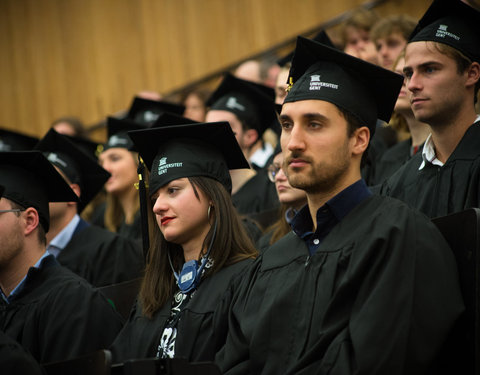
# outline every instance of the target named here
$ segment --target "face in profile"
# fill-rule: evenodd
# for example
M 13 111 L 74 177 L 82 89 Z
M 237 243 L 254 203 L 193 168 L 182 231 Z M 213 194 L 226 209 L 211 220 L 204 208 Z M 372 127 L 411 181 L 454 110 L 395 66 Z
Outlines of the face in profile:
M 275 104 L 277 104 L 282 105 L 284 101 L 287 94 L 286 90 L 287 88 L 287 82 L 289 74 L 289 70 L 284 68 L 282 68 L 277 77 L 275 88 Z
M 412 114 L 408 92 L 405 80 L 404 80 L 395 105 L 395 111 L 405 116 Z M 394 71 L 399 74 L 403 76 L 403 69 L 405 65 L 405 57 L 400 57 L 394 67 Z
M 293 208 L 298 209 L 306 203 L 306 195 L 305 191 L 292 187 L 289 182 L 285 174 L 282 169 L 283 163 L 283 154 L 279 153 L 274 157 L 273 162 L 269 168 L 269 176 L 275 184 L 276 189 L 279 200 L 281 203 Z
M 99 162 L 101 166 L 111 174 L 111 176 L 105 184 L 105 189 L 109 194 L 118 195 L 135 189 L 134 184 L 138 182 L 137 165 L 134 154 L 126 149 L 118 147 L 119 148 L 111 148 L 103 152 L 99 156 Z
M 203 192 L 198 188 L 196 188 L 197 195 L 188 178 L 181 178 L 172 181 L 159 189 L 151 196 L 154 212 L 158 226 L 164 237 L 167 241 L 175 243 L 184 247 L 193 244 L 196 249 L 200 249 L 209 230 L 210 226 L 208 215 L 209 201 Z
M 406 47 L 404 73 L 412 110 L 416 119 L 432 126 L 445 124 L 456 118 L 460 109 L 464 106 L 465 101 L 471 100 L 469 92 L 465 89 L 468 79 L 468 70 L 459 74 L 456 62 L 450 57 L 440 52 L 434 42 L 411 42 Z

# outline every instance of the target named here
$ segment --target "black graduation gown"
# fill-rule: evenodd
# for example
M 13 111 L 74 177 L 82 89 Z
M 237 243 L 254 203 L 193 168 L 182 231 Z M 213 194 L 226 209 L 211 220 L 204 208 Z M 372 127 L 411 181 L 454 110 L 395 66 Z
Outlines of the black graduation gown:
M 141 220 L 140 209 L 135 214 L 132 224 L 127 224 L 124 222 L 121 223 L 119 229 L 118 227 L 117 233 L 127 238 L 134 239 L 140 241 L 142 240 L 142 233 Z M 92 215 L 90 223 L 105 229 L 104 217 L 106 209 L 106 203 L 102 203 L 104 204 L 99 205 Z
M 361 172 L 362 179 L 364 179 L 368 186 L 373 185 L 374 179 L 375 178 L 377 165 L 381 158 L 384 153 L 387 149 L 387 146 L 377 132 L 376 132 L 372 138 L 369 145 L 368 149 L 366 153 L 365 159 L 362 163 Z M 377 121 L 377 131 L 381 129 Z
M 103 295 L 84 280 L 67 269 L 59 265 L 53 256 L 49 255 L 44 261 L 41 269 L 31 268 L 24 288 L 9 305 L 1 298 L 0 305 L 0 329 L 27 349 L 38 362 L 43 363 L 63 360 L 77 357 L 109 346 L 122 327 L 123 322 L 121 317 L 106 300 Z
M 82 219 L 79 223 L 70 241 L 64 249 L 58 255 L 57 260 L 60 264 L 87 280 L 91 284 L 97 287 L 109 285 L 134 279 L 140 277 L 143 271 L 144 265 L 144 257 L 139 242 L 118 235 L 102 228 L 87 223 Z
M 425 216 L 409 208 L 401 202 L 385 197 L 373 196 L 364 200 L 336 225 L 323 241 L 314 255 L 310 256 L 305 242 L 292 232 L 288 234 L 269 248 L 256 261 L 237 289 L 229 316 L 229 332 L 225 346 L 218 354 L 216 360 L 225 374 L 390 374 L 422 374 L 463 309 L 454 256 L 441 234 Z
M 265 169 L 257 171 L 256 175 L 246 182 L 236 193 L 232 195 L 232 201 L 239 214 L 252 214 L 278 207 L 279 203 L 274 183 L 269 180 Z
M 191 361 L 213 361 L 216 352 L 225 342 L 227 323 L 226 319 L 232 291 L 237 276 L 254 262 L 249 259 L 234 264 L 224 268 L 201 282 L 197 290 L 181 313 L 181 317 L 178 323 L 175 347 L 175 356 L 185 358 Z M 142 314 L 141 307 L 138 300 L 130 315 L 129 320 L 112 345 L 111 349 L 114 362 L 121 362 L 129 359 L 155 357 L 160 340 L 166 321 L 170 317 L 171 307 L 170 301 L 157 311 L 151 320 Z
M 418 169 L 422 162 L 422 155 L 418 153 L 413 157 L 392 176 L 381 185 L 380 195 L 390 196 L 400 199 L 430 217 L 442 216 L 469 208 L 480 206 L 480 123 L 476 123 L 468 129 L 458 145 L 446 162 L 443 167 L 435 166 L 428 162 L 422 170 Z
M 375 177 L 373 180 L 373 184 L 380 184 L 395 173 L 397 170 L 411 158 L 411 149 L 412 143 L 411 139 L 407 139 L 393 146 L 385 152 L 380 160 L 377 165 L 375 173 Z M 418 149 L 417 153 L 421 154 L 423 147 L 423 143 Z
M 41 367 L 19 344 L 0 330 L 0 367 L 2 375 L 39 375 L 43 374 Z
M 134 239 L 140 241 L 142 240 L 142 232 L 141 219 L 140 210 L 139 210 L 135 213 L 133 222 L 131 224 L 127 224 L 124 222 L 121 224 L 117 232 L 118 234 L 123 236 L 127 238 Z

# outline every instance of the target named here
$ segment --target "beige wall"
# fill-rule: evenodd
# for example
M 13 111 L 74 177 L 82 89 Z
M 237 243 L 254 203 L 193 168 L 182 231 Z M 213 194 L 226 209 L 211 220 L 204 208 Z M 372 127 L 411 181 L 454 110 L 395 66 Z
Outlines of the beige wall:
M 155 90 L 165 93 L 310 29 L 364 2 L 359 0 L 119 0 L 0 0 L 0 126 L 20 130 L 33 135 L 43 135 L 54 118 L 65 115 L 78 115 L 89 125 L 128 106 L 135 92 L 146 89 Z M 418 18 L 430 4 L 429 0 L 392 0 L 378 7 L 379 14 L 407 13 Z

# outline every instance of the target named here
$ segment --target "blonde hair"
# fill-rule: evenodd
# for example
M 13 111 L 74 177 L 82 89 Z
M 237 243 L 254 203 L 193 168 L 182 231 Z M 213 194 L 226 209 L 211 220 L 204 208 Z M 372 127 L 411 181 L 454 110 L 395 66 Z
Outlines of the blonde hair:
M 111 194 L 107 193 L 106 196 L 106 208 L 104 216 L 104 224 L 105 228 L 113 232 L 117 232 L 123 222 L 132 222 L 134 217 L 126 217 L 120 202 L 119 198 Z M 135 195 L 133 215 L 139 211 L 140 207 L 138 196 Z M 136 152 L 130 152 L 137 166 L 138 164 L 138 157 Z

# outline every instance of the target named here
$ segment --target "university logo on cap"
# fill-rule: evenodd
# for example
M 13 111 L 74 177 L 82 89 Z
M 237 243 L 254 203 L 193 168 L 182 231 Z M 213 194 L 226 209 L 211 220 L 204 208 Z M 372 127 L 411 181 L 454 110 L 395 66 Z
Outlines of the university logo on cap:
M 148 110 L 143 113 L 143 120 L 146 122 L 153 122 L 157 120 L 159 116 L 159 114 L 151 111 L 149 110 Z
M 231 97 L 227 100 L 226 105 L 226 107 L 232 109 L 237 109 L 241 111 L 245 111 L 245 106 L 239 103 L 236 97 Z
M 458 41 L 459 39 L 460 41 L 460 37 L 454 34 L 447 31 L 448 26 L 441 24 L 443 25 L 439 25 L 438 30 L 437 28 L 436 35 L 434 36 L 442 38 L 449 37 L 453 38 Z
M 309 90 L 319 90 L 322 88 L 320 87 L 325 87 L 334 89 L 338 89 L 338 85 L 337 84 L 322 82 L 320 79 L 321 75 L 314 74 L 314 75 L 309 76 L 311 77 Z
M 128 144 L 128 140 L 119 136 L 115 135 L 114 135 L 110 137 L 108 141 L 108 145 L 111 147 L 122 145 L 123 146 Z
M 47 158 L 50 162 L 54 164 L 58 164 L 64 168 L 66 168 L 68 165 L 65 161 L 60 158 L 57 154 L 52 152 L 48 154 Z
M 159 162 L 158 170 L 158 174 L 159 176 L 167 173 L 169 168 L 179 168 L 183 166 L 183 162 L 181 162 L 167 163 L 167 157 L 162 157 Z
M 11 146 L 4 142 L 0 139 L 0 151 L 11 151 Z

